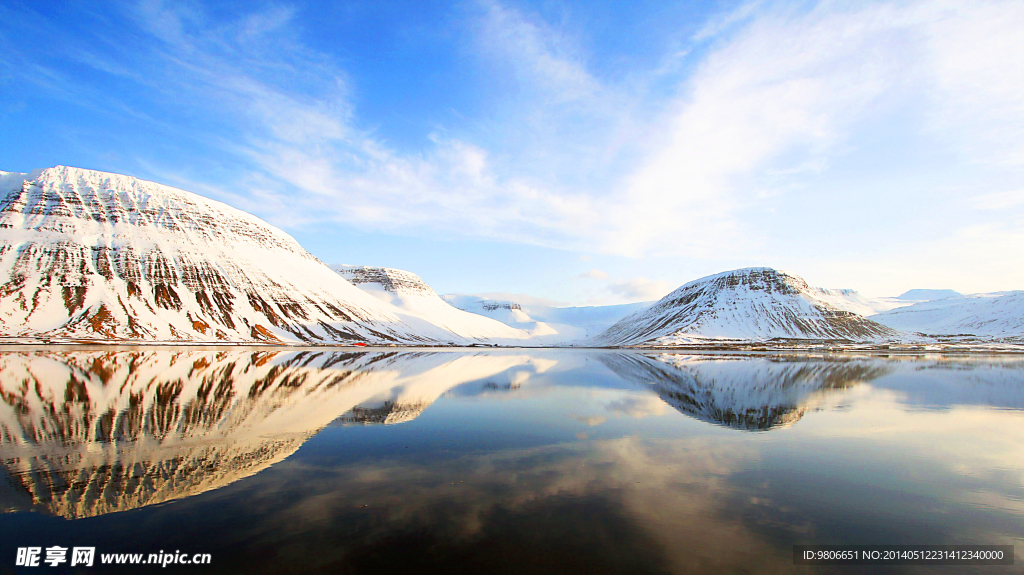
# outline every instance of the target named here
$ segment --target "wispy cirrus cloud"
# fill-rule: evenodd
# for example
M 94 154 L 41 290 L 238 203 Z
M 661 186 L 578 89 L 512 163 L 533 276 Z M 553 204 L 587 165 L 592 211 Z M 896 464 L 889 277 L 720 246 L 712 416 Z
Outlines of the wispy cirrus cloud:
M 420 154 L 400 154 L 369 134 L 359 138 L 323 137 L 318 146 L 296 149 L 288 139 L 259 143 L 249 151 L 273 178 L 338 202 L 338 210 L 315 210 L 317 215 L 389 230 L 420 229 L 574 249 L 597 246 L 601 252 L 634 255 L 661 253 L 708 257 L 742 253 L 769 241 L 770 232 L 751 220 L 750 210 L 770 209 L 773 198 L 809 174 L 822 174 L 856 142 L 862 126 L 885 116 L 894 104 L 918 102 L 923 111 L 919 120 L 934 137 L 969 154 L 963 161 L 987 161 L 984 150 L 1012 159 L 1015 139 L 998 135 L 1020 117 L 1010 97 L 1014 81 L 985 82 L 992 74 L 986 62 L 1011 50 L 1016 37 L 999 22 L 1024 20 L 1011 6 L 996 3 L 961 10 L 927 2 L 906 5 L 872 4 L 853 8 L 824 2 L 805 12 L 768 5 L 746 5 L 719 36 L 709 33 L 699 38 L 711 43 L 692 73 L 678 79 L 678 96 L 659 100 L 588 73 L 586 51 L 559 31 L 508 6 L 486 2 L 473 28 L 490 45 L 485 57 L 508 62 L 524 90 L 505 111 L 504 125 L 490 128 L 509 137 L 502 146 L 436 134 Z M 974 48 L 967 64 L 951 57 L 975 36 L 995 36 Z M 959 128 L 971 119 L 983 121 L 984 138 L 958 138 Z M 296 220 L 315 212 L 302 204 L 294 209 Z M 956 22 L 969 22 L 964 31 L 950 30 Z M 990 89 L 961 89 L 980 83 Z M 951 38 L 949 43 L 935 43 L 938 36 Z M 808 205 L 808 218 L 819 215 Z M 323 124 L 313 115 L 309 125 Z
M 480 0 L 477 4 L 480 13 L 471 21 L 477 40 L 476 47 L 482 52 L 502 61 L 513 70 L 523 89 L 538 94 L 553 102 L 565 102 L 586 100 L 607 89 L 586 69 L 583 51 L 573 38 L 535 18 L 531 18 L 516 9 L 493 0 Z

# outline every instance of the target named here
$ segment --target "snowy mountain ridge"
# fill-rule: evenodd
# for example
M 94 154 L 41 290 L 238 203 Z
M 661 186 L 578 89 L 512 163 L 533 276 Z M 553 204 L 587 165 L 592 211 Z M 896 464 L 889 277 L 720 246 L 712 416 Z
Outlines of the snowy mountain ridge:
M 684 285 L 659 302 L 587 307 L 556 307 L 533 297 L 519 301 L 502 296 L 438 295 L 415 273 L 389 268 L 361 266 L 325 266 L 287 234 L 256 217 L 216 201 L 174 188 L 122 175 L 60 166 L 28 173 L 0 172 L 0 337 L 74 341 L 302 343 L 332 344 L 357 342 L 412 345 L 559 345 L 585 342 L 591 345 L 676 345 L 805 339 L 856 342 L 909 342 L 932 338 L 959 337 L 1014 341 L 1024 338 L 1024 305 L 1020 291 L 962 296 L 951 290 L 916 289 L 895 298 L 870 298 L 851 290 L 814 288 L 797 276 L 766 268 L 748 268 L 709 276 Z M 913 298 L 944 298 L 922 302 Z
M 931 336 L 949 336 L 995 338 L 1024 337 L 1024 290 L 986 294 L 977 294 L 926 301 L 875 315 L 871 319 L 895 329 L 919 333 Z

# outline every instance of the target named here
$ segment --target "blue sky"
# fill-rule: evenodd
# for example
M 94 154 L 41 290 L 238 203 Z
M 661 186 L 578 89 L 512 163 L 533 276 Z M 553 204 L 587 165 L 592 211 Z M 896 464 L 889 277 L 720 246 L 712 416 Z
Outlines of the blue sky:
M 521 292 L 578 305 L 648 300 L 702 275 L 745 266 L 768 265 L 803 275 L 812 285 L 855 288 L 872 295 L 896 295 L 910 288 L 951 288 L 966 292 L 1024 289 L 1024 33 L 1024 3 L 979 1 L 835 2 L 328 2 L 13 2 L 0 6 L 0 170 L 21 171 L 61 164 L 124 173 L 187 189 L 249 211 L 284 229 L 325 262 L 397 267 L 417 272 L 441 293 Z

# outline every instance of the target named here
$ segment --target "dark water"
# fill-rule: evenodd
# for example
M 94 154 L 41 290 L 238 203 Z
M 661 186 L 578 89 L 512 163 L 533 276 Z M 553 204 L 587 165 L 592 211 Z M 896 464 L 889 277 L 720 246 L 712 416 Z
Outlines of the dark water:
M 171 565 L 150 571 L 240 573 L 881 573 L 1017 573 L 1024 563 L 1024 357 L 898 358 L 775 356 L 750 357 L 587 351 L 381 352 L 350 353 L 236 350 L 73 351 L 6 351 L 0 360 L 0 572 L 69 572 L 69 566 L 15 567 L 17 547 L 94 546 L 97 564 L 106 553 L 210 553 L 210 567 Z M 1015 544 L 1016 565 L 991 567 L 817 567 L 792 565 L 793 544 Z M 84 572 L 118 571 L 99 564 Z

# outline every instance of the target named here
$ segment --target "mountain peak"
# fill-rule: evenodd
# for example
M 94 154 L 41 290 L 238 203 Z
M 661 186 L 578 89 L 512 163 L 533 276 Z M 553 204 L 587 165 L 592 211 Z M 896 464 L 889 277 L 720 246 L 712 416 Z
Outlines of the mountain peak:
M 411 295 L 436 295 L 432 288 L 417 275 L 408 271 L 391 268 L 367 266 L 356 266 L 340 264 L 332 264 L 331 268 L 351 283 L 362 288 L 370 287 L 394 293 L 401 293 Z
M 410 342 L 452 341 L 454 334 L 436 325 L 416 327 L 402 324 L 392 308 L 349 284 L 301 247 L 290 235 L 247 213 L 189 192 L 128 176 L 64 166 L 46 169 L 0 196 L 0 278 L 7 278 L 0 288 L 0 333 L 7 336 L 117 340 L 189 341 L 337 342 L 341 341 Z
M 621 320 L 595 339 L 597 343 L 608 345 L 679 345 L 713 341 L 763 341 L 771 339 L 797 339 L 870 341 L 896 335 L 895 331 L 835 305 L 823 297 L 821 291 L 811 287 L 799 276 L 766 267 L 755 267 L 722 272 L 687 283 L 647 309 Z
M 83 217 L 99 222 L 110 221 L 115 224 L 125 220 L 116 218 L 119 212 L 139 211 L 141 219 L 149 225 L 165 227 L 181 213 L 196 210 L 208 210 L 229 218 L 225 223 L 242 222 L 242 226 L 263 228 L 276 237 L 286 237 L 296 248 L 299 244 L 283 231 L 248 213 L 223 203 L 195 193 L 127 175 L 59 165 L 27 174 L 25 181 L 29 187 L 43 191 L 43 199 L 65 203 L 72 210 L 75 217 Z M 217 227 L 218 222 L 195 221 L 196 227 Z M 136 219 L 132 224 L 142 223 Z
M 718 289 L 736 289 L 765 290 L 769 292 L 794 293 L 809 287 L 801 277 L 769 267 L 749 267 L 717 273 L 689 282 L 675 291 L 680 292 L 690 290 L 697 286 L 711 285 Z

